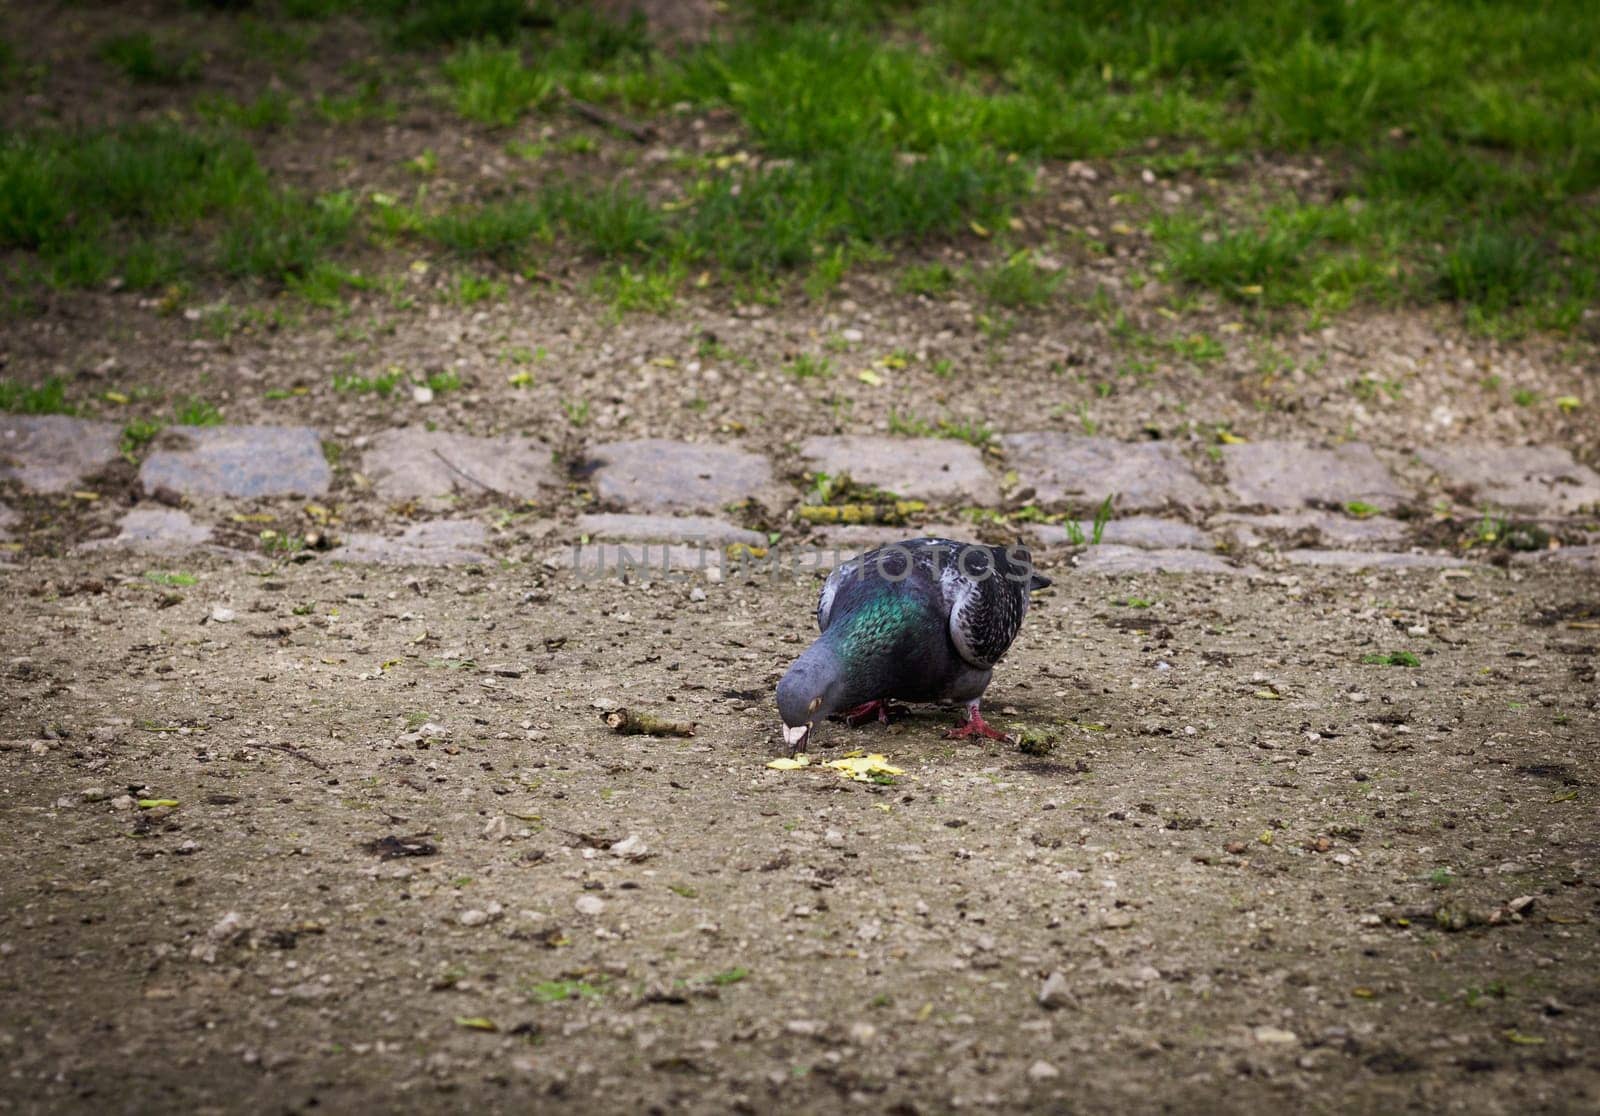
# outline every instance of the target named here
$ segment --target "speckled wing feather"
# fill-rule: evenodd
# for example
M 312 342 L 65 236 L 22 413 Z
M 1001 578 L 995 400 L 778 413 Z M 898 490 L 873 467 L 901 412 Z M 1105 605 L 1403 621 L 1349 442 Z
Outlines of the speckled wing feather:
M 827 579 L 818 598 L 818 627 L 825 632 L 833 620 L 834 601 L 848 578 L 879 576 L 888 581 L 919 577 L 936 586 L 944 602 L 951 639 L 963 660 L 984 670 L 998 663 L 1018 634 L 1028 607 L 1030 590 L 1050 584 L 1049 580 L 1032 572 L 1031 560 L 1026 549 L 985 546 L 932 537 L 911 540 L 877 549 L 838 566 Z
M 945 568 L 940 583 L 950 604 L 950 636 L 962 658 L 977 668 L 991 668 L 999 662 L 1017 636 L 1028 608 L 1030 588 L 1043 580 L 1032 574 L 1028 553 L 1020 548 L 967 546 L 954 564 Z

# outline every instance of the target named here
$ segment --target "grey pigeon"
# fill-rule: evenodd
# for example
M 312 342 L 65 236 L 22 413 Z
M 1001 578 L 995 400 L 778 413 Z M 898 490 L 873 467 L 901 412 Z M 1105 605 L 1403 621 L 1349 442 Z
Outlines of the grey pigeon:
M 853 724 L 872 716 L 887 721 L 886 704 L 891 699 L 913 702 L 959 702 L 965 705 L 965 721 L 948 736 L 1004 738 L 981 718 L 979 702 L 995 667 L 1017 636 L 1028 607 L 1030 592 L 1052 583 L 1033 570 L 1029 553 L 1023 546 L 993 547 L 938 538 L 920 538 L 875 549 L 835 568 L 822 587 L 816 612 L 821 635 L 790 667 L 776 688 L 785 741 L 793 753 L 805 747 L 814 723 L 838 712 Z

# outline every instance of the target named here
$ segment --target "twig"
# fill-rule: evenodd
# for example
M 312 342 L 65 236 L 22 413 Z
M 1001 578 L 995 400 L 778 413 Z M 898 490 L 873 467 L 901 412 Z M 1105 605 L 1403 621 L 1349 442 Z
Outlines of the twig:
M 574 290 L 573 284 L 569 280 L 542 270 L 536 270 L 526 274 L 532 278 L 560 288 L 569 292 Z
M 691 722 L 671 721 L 659 718 L 650 714 L 621 709 L 603 713 L 600 720 L 616 733 L 623 735 L 643 735 L 691 737 L 695 735 L 696 725 Z
M 281 752 L 306 762 L 320 770 L 326 772 L 331 769 L 326 764 L 312 756 L 291 746 L 268 742 L 259 742 L 257 746 Z
M 593 104 L 575 98 L 569 101 L 569 108 L 577 115 L 591 122 L 620 132 L 640 143 L 647 143 L 656 138 L 658 133 L 654 126 L 631 121 L 611 113 Z
M 486 491 L 503 495 L 504 493 L 455 465 L 438 450 L 434 449 L 433 454 L 452 471 Z

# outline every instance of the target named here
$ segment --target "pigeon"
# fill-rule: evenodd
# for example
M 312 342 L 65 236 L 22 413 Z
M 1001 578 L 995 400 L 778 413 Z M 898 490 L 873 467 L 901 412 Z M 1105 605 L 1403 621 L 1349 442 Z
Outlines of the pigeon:
M 816 608 L 820 636 L 790 667 L 778 684 L 776 696 L 785 740 L 793 755 L 805 747 L 815 722 L 840 713 L 852 726 L 872 717 L 887 722 L 887 701 L 963 703 L 966 720 L 948 734 L 951 738 L 1005 738 L 981 718 L 980 701 L 995 667 L 1017 636 L 1029 605 L 1030 592 L 1051 585 L 1050 579 L 1034 572 L 1028 551 L 1021 546 L 995 547 L 929 537 L 879 547 L 837 567 L 824 582 Z

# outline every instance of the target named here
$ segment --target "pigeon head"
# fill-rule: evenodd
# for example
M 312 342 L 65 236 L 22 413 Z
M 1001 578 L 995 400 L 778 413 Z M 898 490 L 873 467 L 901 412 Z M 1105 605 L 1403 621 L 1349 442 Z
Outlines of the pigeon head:
M 778 707 L 784 726 L 784 737 L 792 752 L 798 752 L 805 746 L 813 723 L 825 719 L 843 705 L 841 698 L 845 689 L 841 661 L 827 642 L 819 642 L 811 647 L 792 664 L 779 683 L 776 694 Z

